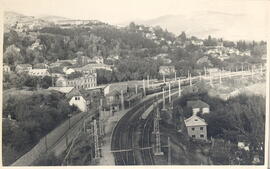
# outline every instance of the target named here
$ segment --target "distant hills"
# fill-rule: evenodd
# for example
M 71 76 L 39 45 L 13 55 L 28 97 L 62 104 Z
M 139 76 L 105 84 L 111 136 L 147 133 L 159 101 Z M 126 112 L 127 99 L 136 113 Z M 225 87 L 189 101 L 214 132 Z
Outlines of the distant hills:
M 41 16 L 37 16 L 37 18 L 48 21 L 52 22 L 56 22 L 60 20 L 70 20 L 70 18 L 61 17 L 59 16 L 45 15 L 39 15 Z
M 221 37 L 225 39 L 232 40 L 266 40 L 266 24 L 264 16 L 260 17 L 260 19 L 253 20 L 249 16 L 241 14 L 234 14 L 222 12 L 210 11 L 203 12 L 196 12 L 188 14 L 176 15 L 166 15 L 158 17 L 153 19 L 145 20 L 138 20 L 133 21 L 137 24 L 141 24 L 149 26 L 160 26 L 165 29 L 177 35 L 179 35 L 182 31 L 186 32 L 188 36 L 196 36 L 200 38 L 207 38 L 208 34 L 214 37 Z M 17 22 L 32 22 L 37 21 L 46 23 L 50 23 L 54 22 L 61 20 L 71 20 L 68 18 L 57 16 L 46 15 L 38 16 L 25 16 L 25 15 L 8 11 L 10 12 L 5 12 L 4 18 L 5 28 Z M 117 24 L 124 26 L 128 25 L 131 22 L 126 22 Z
M 222 12 L 210 11 L 204 12 L 196 12 L 184 15 L 167 15 L 148 20 L 135 20 L 134 22 L 137 24 L 141 24 L 151 26 L 160 26 L 165 29 L 178 35 L 184 30 L 189 36 L 196 36 L 201 38 L 205 38 L 209 35 L 212 35 L 214 37 L 222 37 L 226 39 L 233 40 L 245 39 L 246 40 L 261 40 L 266 39 L 266 24 L 264 16 L 261 17 L 261 19 L 253 20 L 247 15 L 239 14 L 234 14 Z M 126 25 L 129 23 L 122 23 L 119 25 Z

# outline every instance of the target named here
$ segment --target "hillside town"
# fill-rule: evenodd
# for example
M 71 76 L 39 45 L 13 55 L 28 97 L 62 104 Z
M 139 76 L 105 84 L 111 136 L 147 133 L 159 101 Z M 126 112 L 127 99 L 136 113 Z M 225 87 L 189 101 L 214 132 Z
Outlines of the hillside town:
M 3 146 L 3 166 L 90 165 L 248 165 L 263 165 L 265 148 L 265 127 L 266 41 L 232 41 L 210 36 L 204 39 L 183 33 L 176 35 L 158 26 L 146 26 L 132 22 L 124 27 L 115 26 L 96 20 L 59 19 L 54 21 L 24 15 L 12 12 L 6 12 L 4 30 L 3 77 Z M 240 89 L 259 84 L 265 94 L 255 95 L 251 92 L 240 93 Z

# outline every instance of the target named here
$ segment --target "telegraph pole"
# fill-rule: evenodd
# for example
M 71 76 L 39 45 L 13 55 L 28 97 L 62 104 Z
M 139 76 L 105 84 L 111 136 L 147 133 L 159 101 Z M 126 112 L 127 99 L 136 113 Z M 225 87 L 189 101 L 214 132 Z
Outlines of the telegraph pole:
M 136 83 L 135 85 L 135 92 L 137 95 L 138 91 L 138 87 Z
M 242 79 L 244 76 L 244 72 L 243 63 L 241 69 Z
M 181 81 L 179 76 L 178 83 L 179 89 L 178 87 L 179 91 L 179 95 L 178 95 L 180 98 L 181 94 Z
M 149 75 L 147 75 L 147 86 L 148 90 L 150 85 L 149 84 Z
M 191 87 L 192 85 L 192 83 L 191 74 L 189 74 L 189 83 Z
M 163 110 L 166 110 L 165 105 L 166 104 L 165 101 L 165 89 L 163 87 Z
M 169 81 L 169 103 L 171 103 L 171 85 Z
M 145 82 L 143 78 L 143 80 L 143 93 L 144 97 L 146 95 Z
M 163 151 L 162 153 L 161 148 L 160 135 L 159 124 L 160 116 L 159 107 L 157 103 L 155 104 L 156 108 L 156 112 L 154 120 L 154 129 L 155 139 L 154 154 L 157 155 L 163 155 Z
M 165 75 L 163 73 L 163 82 L 165 83 L 166 82 L 165 79 Z
M 121 107 L 123 111 L 125 109 L 124 105 L 124 101 L 123 90 L 121 90 Z
M 98 132 L 96 118 L 94 121 L 94 138 L 95 152 L 95 159 L 99 159 L 100 157 L 99 145 Z
M 171 165 L 172 164 L 171 159 L 171 146 L 170 137 L 168 137 L 168 165 Z
M 230 80 L 232 77 L 232 68 L 230 68 Z

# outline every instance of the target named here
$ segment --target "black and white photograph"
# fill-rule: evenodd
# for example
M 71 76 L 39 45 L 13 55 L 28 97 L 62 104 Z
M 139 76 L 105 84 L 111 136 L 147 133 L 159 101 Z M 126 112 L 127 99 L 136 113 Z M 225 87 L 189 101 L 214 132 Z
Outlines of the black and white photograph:
M 263 0 L 99 0 L 1 0 L 2 11 L 1 50 L 2 71 L 1 75 L 2 145 L 2 166 L 147 166 L 198 166 L 251 167 L 268 168 L 269 152 L 269 77 L 267 50 L 267 39 L 270 32 L 270 1 Z

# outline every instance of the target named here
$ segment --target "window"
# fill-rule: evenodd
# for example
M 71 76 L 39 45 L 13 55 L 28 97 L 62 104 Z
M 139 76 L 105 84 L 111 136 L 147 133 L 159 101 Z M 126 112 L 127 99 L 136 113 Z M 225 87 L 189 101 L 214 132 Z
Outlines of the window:
M 198 121 L 198 119 L 195 119 L 195 121 Z
M 195 138 L 195 135 L 192 135 L 192 138 Z
M 192 128 L 192 131 L 196 130 L 194 129 L 196 128 Z
M 75 97 L 75 100 L 77 100 L 77 97 Z
M 203 127 L 200 127 L 200 130 L 203 130 Z
M 203 138 L 204 138 L 204 134 L 201 134 L 200 137 Z

